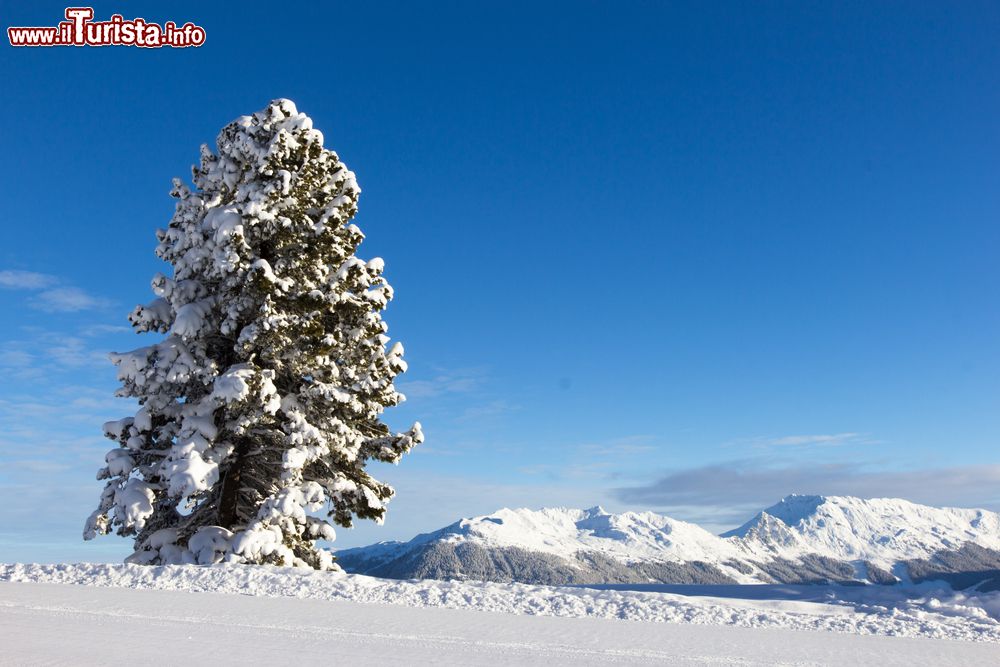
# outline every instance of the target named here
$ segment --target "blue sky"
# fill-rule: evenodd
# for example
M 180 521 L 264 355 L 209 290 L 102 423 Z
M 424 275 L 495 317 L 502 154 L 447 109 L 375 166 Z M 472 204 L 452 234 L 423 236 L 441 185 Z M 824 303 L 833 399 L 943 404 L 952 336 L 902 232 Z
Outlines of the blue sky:
M 357 175 L 363 191 L 357 222 L 368 236 L 361 254 L 384 257 L 396 297 L 387 314 L 391 335 L 405 343 L 410 369 L 400 384 L 411 400 L 386 416 L 397 428 L 420 418 L 429 441 L 400 465 L 377 471 L 399 491 L 384 525 L 341 531 L 338 547 L 401 538 L 498 507 L 559 505 L 658 510 L 723 530 L 790 492 L 901 496 L 922 502 L 1000 508 L 1000 225 L 1000 47 L 1000 7 L 989 2 L 941 3 L 331 3 L 287 9 L 273 3 L 96 3 L 95 15 L 197 23 L 208 31 L 205 47 L 184 50 L 108 48 L 0 49 L 4 132 L 0 133 L 3 235 L 0 262 L 0 561 L 116 560 L 130 543 L 113 536 L 84 545 L 79 534 L 101 491 L 93 476 L 110 444 L 99 435 L 102 422 L 130 414 L 105 353 L 146 344 L 126 327 L 128 310 L 151 299 L 149 279 L 166 268 L 153 255 L 155 229 L 170 220 L 170 178 L 187 176 L 199 150 L 225 123 L 278 97 L 293 98 Z M 64 4 L 3 3 L 3 25 L 56 25 Z

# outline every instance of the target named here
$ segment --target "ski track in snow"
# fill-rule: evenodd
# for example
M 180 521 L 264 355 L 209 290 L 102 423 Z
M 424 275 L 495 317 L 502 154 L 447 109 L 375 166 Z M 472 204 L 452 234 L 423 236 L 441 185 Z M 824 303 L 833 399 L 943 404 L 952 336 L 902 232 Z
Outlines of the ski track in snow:
M 733 587 L 727 587 L 726 597 L 710 597 L 712 587 L 692 587 L 695 596 L 670 593 L 433 580 L 401 581 L 346 574 L 260 566 L 217 565 L 209 566 L 147 566 L 96 564 L 21 565 L 0 565 L 0 582 L 28 582 L 174 591 L 223 593 L 417 607 L 439 607 L 525 615 L 611 619 L 677 624 L 714 625 L 801 630 L 820 630 L 854 634 L 949 639 L 1000 643 L 1000 593 L 969 595 L 944 589 L 887 587 L 847 588 L 843 599 L 802 600 L 802 587 L 775 587 L 770 599 L 739 599 Z

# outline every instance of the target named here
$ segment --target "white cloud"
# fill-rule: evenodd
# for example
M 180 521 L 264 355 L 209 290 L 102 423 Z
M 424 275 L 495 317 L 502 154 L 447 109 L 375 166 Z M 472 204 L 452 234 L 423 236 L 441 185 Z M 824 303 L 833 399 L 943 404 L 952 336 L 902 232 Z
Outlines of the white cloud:
M 103 307 L 109 304 L 106 300 L 95 297 L 76 287 L 58 287 L 42 291 L 32 300 L 31 306 L 47 312 L 74 312 Z
M 458 394 L 471 392 L 478 388 L 483 382 L 483 372 L 476 369 L 461 369 L 452 371 L 441 373 L 430 379 L 407 380 L 403 379 L 396 383 L 400 391 L 410 399 L 430 398 L 448 394 Z
M 495 400 L 485 403 L 476 405 L 472 405 L 464 409 L 455 419 L 459 421 L 483 420 L 516 411 L 520 408 L 504 400 Z
M 110 365 L 107 352 L 88 348 L 81 338 L 69 336 L 53 339 L 46 349 L 47 356 L 59 364 L 69 367 L 91 366 L 106 367 Z
M 126 333 L 135 331 L 129 326 L 105 324 L 95 324 L 83 328 L 80 332 L 80 336 L 93 337 L 108 334 Z
M 0 273 L 0 287 L 15 289 L 28 289 L 30 290 L 46 288 L 59 282 L 56 277 L 46 274 L 34 272 L 18 270 L 2 270 Z
M 591 463 L 539 464 L 524 466 L 517 469 L 519 473 L 532 476 L 543 476 L 548 479 L 559 480 L 608 479 L 611 462 L 593 462 Z
M 657 449 L 654 437 L 649 435 L 635 435 L 610 440 L 606 442 L 586 444 L 581 447 L 582 453 L 587 456 L 605 456 L 616 457 L 629 456 L 648 453 Z
M 856 439 L 861 435 L 857 433 L 842 433 L 831 435 L 793 435 L 770 439 L 767 443 L 776 446 L 828 445 L 839 444 Z
M 0 275 L 0 287 L 23 290 L 41 290 L 28 302 L 32 307 L 48 312 L 74 312 L 104 307 L 110 304 L 107 300 L 96 297 L 77 287 L 61 284 L 58 277 L 48 274 L 18 270 L 1 270 Z
M 26 379 L 47 376 L 71 369 L 87 367 L 106 370 L 108 375 L 112 375 L 107 349 L 98 347 L 91 341 L 85 338 L 32 327 L 29 331 L 31 337 L 20 340 L 5 341 L 0 348 L 0 368 L 7 372 L 9 378 Z
M 824 463 L 769 465 L 756 460 L 742 460 L 670 472 L 646 484 L 613 489 L 613 496 L 630 505 L 660 510 L 683 518 L 690 515 L 690 508 L 698 508 L 701 512 L 739 522 L 746 521 L 748 511 L 758 511 L 793 493 L 812 495 L 847 495 L 865 498 L 880 497 L 898 497 L 921 503 L 939 506 L 983 506 L 991 508 L 1000 506 L 1000 465 L 961 466 L 913 470 L 894 470 L 874 469 L 855 463 Z M 687 508 L 684 515 L 677 513 L 678 508 Z
M 821 434 L 805 434 L 778 436 L 764 436 L 737 440 L 727 444 L 731 446 L 750 445 L 756 448 L 764 449 L 771 448 L 781 448 L 835 446 L 851 444 L 872 444 L 876 442 L 865 434 L 854 432 L 843 432 L 845 433 Z
M 23 350 L 15 349 L 7 349 L 0 352 L 0 368 L 9 368 L 22 369 L 30 366 L 34 359 L 31 353 Z

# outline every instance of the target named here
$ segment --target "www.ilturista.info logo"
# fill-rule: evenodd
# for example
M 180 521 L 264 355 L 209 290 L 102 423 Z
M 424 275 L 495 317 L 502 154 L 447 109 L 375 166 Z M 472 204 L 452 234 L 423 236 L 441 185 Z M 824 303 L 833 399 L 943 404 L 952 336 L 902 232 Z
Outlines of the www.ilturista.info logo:
M 7 32 L 11 46 L 19 47 L 84 46 L 134 46 L 146 48 L 173 47 L 177 48 L 201 46 L 205 42 L 206 32 L 203 28 L 188 22 L 181 26 L 172 21 L 166 22 L 163 26 L 138 18 L 127 20 L 115 13 L 108 21 L 92 21 L 94 12 L 92 7 L 70 7 L 65 10 L 66 21 L 62 21 L 55 27 L 8 27 Z

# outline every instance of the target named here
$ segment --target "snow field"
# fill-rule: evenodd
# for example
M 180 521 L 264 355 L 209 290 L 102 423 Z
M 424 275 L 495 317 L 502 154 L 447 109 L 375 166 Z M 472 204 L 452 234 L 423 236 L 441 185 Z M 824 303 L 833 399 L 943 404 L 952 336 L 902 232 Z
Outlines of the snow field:
M 77 584 L 86 586 L 195 592 L 232 593 L 260 597 L 280 597 L 415 607 L 439 607 L 523 615 L 629 620 L 667 624 L 684 624 L 829 631 L 852 634 L 945 639 L 1000 643 L 1000 593 L 971 595 L 925 586 L 906 589 L 898 587 L 847 587 L 851 595 L 820 601 L 802 599 L 802 587 L 775 587 L 768 599 L 736 598 L 735 586 L 724 587 L 726 597 L 710 597 L 711 587 L 694 587 L 695 596 L 673 593 L 429 580 L 403 581 L 332 572 L 319 572 L 298 569 L 227 565 L 199 566 L 147 566 L 96 564 L 0 565 L 0 582 Z M 8 587 L 0 589 L 1 600 Z M 1000 662 L 1000 647 L 995 650 Z

